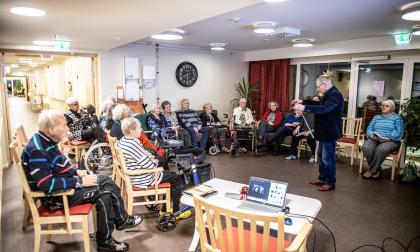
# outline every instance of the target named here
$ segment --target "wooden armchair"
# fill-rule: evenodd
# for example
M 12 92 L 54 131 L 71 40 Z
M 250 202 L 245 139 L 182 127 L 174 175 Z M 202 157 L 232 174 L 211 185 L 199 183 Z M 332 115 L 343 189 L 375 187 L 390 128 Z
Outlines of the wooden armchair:
M 395 171 L 398 176 L 400 169 L 400 159 L 401 155 L 405 150 L 405 139 L 401 139 L 400 142 L 400 146 L 398 150 L 393 151 L 388 154 L 388 157 L 392 159 L 391 176 L 391 181 L 394 181 L 395 173 Z M 361 174 L 363 169 L 363 166 L 364 154 L 362 149 L 361 154 L 359 166 L 359 174 Z
M 171 186 L 170 183 L 157 183 L 158 173 L 164 170 L 160 167 L 154 169 L 134 170 L 128 170 L 126 164 L 123 152 L 117 147 L 115 147 L 116 151 L 117 161 L 118 166 L 116 171 L 123 181 L 121 186 L 123 197 L 125 200 L 127 213 L 130 215 L 133 213 L 133 207 L 137 206 L 155 204 L 166 204 L 166 209 L 169 210 L 171 206 L 171 201 L 170 190 Z M 130 175 L 148 174 L 149 173 L 155 173 L 155 182 L 153 186 L 149 186 L 146 188 L 137 187 L 132 185 Z M 144 200 L 135 202 L 134 201 L 135 198 L 144 198 Z M 148 196 L 155 196 L 154 200 L 150 200 Z M 165 196 L 165 199 L 160 199 L 159 195 L 160 196 Z
M 355 118 L 343 117 L 342 120 L 342 131 L 343 137 L 337 140 L 337 149 L 339 150 L 341 146 L 345 148 L 350 147 L 351 149 L 351 166 L 353 166 L 354 153 L 358 157 L 359 150 L 358 145 L 359 140 L 361 136 L 362 118 Z
M 194 200 L 197 225 L 200 236 L 200 243 L 201 251 L 228 251 L 232 252 L 259 251 L 274 251 L 278 252 L 289 251 L 297 251 L 301 252 L 305 251 L 306 247 L 307 238 L 312 228 L 312 224 L 308 223 L 304 225 L 292 242 L 284 240 L 284 213 L 282 212 L 275 216 L 271 215 L 253 214 L 240 211 L 231 210 L 211 204 L 199 196 L 195 196 Z M 270 236 L 270 228 L 277 229 L 277 237 Z M 232 225 L 235 221 L 238 225 Z
M 24 128 L 23 125 L 20 125 L 16 130 L 16 138 L 21 146 L 26 146 L 26 145 L 29 141 L 28 137 L 27 136 Z
M 91 212 L 92 204 L 85 204 L 69 207 L 67 196 L 74 194 L 74 189 L 61 193 L 54 194 L 54 196 L 61 196 L 63 200 L 64 209 L 52 211 L 47 209 L 40 204 L 36 204 L 39 198 L 50 196 L 42 192 L 31 191 L 30 187 L 23 168 L 19 159 L 17 159 L 16 165 L 23 188 L 26 199 L 30 209 L 34 225 L 34 252 L 40 251 L 41 235 L 47 235 L 47 239 L 50 240 L 52 234 L 74 234 L 79 233 L 83 234 L 84 244 L 84 251 L 89 252 L 90 250 L 90 243 L 88 223 L 88 216 Z M 23 151 L 16 140 L 11 143 L 10 148 L 14 157 L 19 157 L 19 151 Z M 82 228 L 80 229 L 73 228 L 73 223 L 82 223 Z M 60 224 L 58 229 L 53 229 L 53 224 Z M 42 229 L 43 225 L 47 225 L 47 229 Z
M 64 152 L 71 153 L 75 155 L 75 159 L 78 164 L 82 158 L 83 151 L 88 150 L 91 144 L 87 141 L 82 141 L 84 140 L 78 141 L 70 141 L 68 140 L 61 143 L 60 144 L 60 148 L 62 152 Z

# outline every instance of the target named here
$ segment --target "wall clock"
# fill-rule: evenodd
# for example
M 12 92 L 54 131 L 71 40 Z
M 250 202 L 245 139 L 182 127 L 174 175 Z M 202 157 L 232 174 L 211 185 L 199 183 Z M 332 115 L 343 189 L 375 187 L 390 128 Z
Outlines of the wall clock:
M 179 84 L 184 87 L 189 87 L 193 86 L 196 82 L 198 78 L 198 73 L 197 69 L 194 64 L 186 61 L 181 63 L 180 63 L 176 69 L 176 78 Z

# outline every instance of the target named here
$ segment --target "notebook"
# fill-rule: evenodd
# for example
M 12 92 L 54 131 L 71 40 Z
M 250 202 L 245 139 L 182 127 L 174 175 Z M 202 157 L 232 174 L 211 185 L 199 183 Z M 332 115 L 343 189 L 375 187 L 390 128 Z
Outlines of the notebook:
M 289 183 L 254 177 L 250 178 L 248 193 L 246 201 L 242 202 L 238 207 L 242 209 L 249 210 L 266 212 L 273 213 L 280 212 L 284 207 L 288 184 Z
M 199 184 L 199 185 L 192 187 L 184 191 L 185 194 L 187 194 L 191 196 L 195 196 L 195 195 L 203 197 L 208 197 L 217 193 L 217 192 L 213 187 L 202 184 Z

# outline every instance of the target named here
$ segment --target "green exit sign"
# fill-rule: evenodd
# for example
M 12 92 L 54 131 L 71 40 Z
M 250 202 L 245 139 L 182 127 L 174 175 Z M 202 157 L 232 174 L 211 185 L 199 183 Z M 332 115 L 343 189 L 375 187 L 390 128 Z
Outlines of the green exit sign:
M 65 51 L 69 50 L 70 46 L 70 42 L 69 41 L 55 40 L 54 43 L 54 47 L 56 50 Z
M 398 34 L 395 34 L 394 36 L 396 44 L 409 44 L 411 40 L 412 34 L 410 33 L 402 33 Z

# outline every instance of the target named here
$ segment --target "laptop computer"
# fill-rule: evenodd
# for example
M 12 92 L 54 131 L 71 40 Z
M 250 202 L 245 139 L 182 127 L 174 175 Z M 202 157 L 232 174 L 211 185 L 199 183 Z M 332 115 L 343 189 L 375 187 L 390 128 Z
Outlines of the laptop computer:
M 286 195 L 288 184 L 289 183 L 254 177 L 250 178 L 248 193 L 246 201 L 243 201 L 237 208 L 254 211 L 259 211 L 271 213 L 277 213 L 281 211 L 284 207 L 286 199 Z

